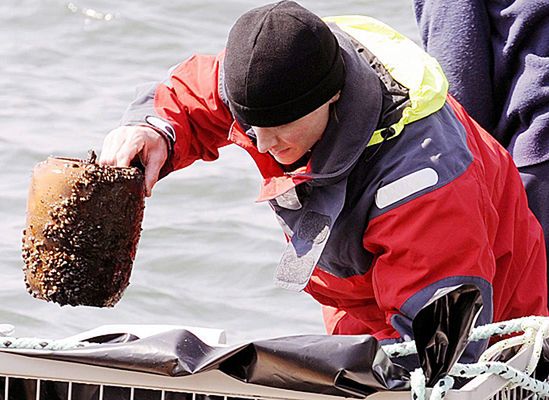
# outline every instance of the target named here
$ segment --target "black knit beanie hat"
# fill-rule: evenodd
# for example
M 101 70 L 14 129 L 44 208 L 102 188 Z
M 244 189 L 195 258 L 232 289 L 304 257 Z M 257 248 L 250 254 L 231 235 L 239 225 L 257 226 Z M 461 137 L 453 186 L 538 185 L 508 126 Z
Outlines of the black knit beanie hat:
M 296 120 L 313 111 L 331 99 L 343 86 L 345 75 L 344 66 L 339 45 L 336 38 L 329 28 L 319 17 L 292 1 L 282 1 L 275 4 L 271 4 L 250 10 L 241 16 L 236 22 L 229 33 L 224 61 L 224 77 L 225 87 L 231 110 L 237 119 L 249 125 L 264 127 L 279 126 Z

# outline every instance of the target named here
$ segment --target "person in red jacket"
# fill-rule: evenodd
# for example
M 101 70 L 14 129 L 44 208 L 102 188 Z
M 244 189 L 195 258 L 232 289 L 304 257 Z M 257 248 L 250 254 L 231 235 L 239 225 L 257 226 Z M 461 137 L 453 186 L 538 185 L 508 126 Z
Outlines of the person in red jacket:
M 220 147 L 234 143 L 245 149 L 255 161 L 264 181 L 258 200 L 269 202 L 289 242 L 275 271 L 275 281 L 280 287 L 308 292 L 322 304 L 327 331 L 331 334 L 371 334 L 384 341 L 413 339 L 411 323 L 420 309 L 441 289 L 472 283 L 480 289 L 484 305 L 477 324 L 529 315 L 548 315 L 544 238 L 539 224 L 528 208 L 524 189 L 510 155 L 447 94 L 447 82 L 437 62 L 407 39 L 379 21 L 366 17 L 319 18 L 293 1 L 283 1 L 254 9 L 242 15 L 231 29 L 225 50 L 216 56 L 196 55 L 176 66 L 167 79 L 143 90 L 126 112 L 122 125 L 107 135 L 101 156 L 102 164 L 127 166 L 138 156 L 145 167 L 147 196 L 158 179 L 199 159 L 215 161 Z M 470 344 L 463 360 L 476 359 L 486 343 Z

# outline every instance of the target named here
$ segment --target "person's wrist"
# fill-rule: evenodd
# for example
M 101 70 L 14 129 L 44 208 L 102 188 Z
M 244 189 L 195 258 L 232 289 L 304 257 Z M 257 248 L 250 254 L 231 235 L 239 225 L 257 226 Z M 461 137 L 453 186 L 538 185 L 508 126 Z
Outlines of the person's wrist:
M 139 123 L 129 123 L 122 126 L 134 127 L 138 127 L 149 128 L 161 137 L 164 141 L 166 145 L 167 149 L 167 157 L 166 161 L 170 160 L 173 154 L 175 142 L 174 138 L 170 135 L 159 128 L 153 125 L 146 123 L 141 122 Z
M 166 145 L 167 149 L 167 160 L 170 159 L 173 153 L 174 147 L 174 143 L 171 138 L 171 137 L 161 130 L 153 126 L 147 125 L 143 125 L 150 128 L 161 137 L 164 141 Z

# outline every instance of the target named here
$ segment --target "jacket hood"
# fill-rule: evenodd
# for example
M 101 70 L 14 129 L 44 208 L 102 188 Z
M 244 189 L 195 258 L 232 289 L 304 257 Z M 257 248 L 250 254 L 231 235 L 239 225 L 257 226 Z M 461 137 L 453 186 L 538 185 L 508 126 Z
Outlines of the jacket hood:
M 334 103 L 335 115 L 330 118 L 327 126 L 320 140 L 313 149 L 307 170 L 304 174 L 311 180 L 313 185 L 322 185 L 337 181 L 348 175 L 366 148 L 378 124 L 382 106 L 382 100 L 381 81 L 366 60 L 357 50 L 347 35 L 336 24 L 330 24 L 333 31 L 339 41 L 346 70 L 345 82 L 338 101 Z M 356 104 L 361 104 L 365 111 L 359 115 L 356 115 Z

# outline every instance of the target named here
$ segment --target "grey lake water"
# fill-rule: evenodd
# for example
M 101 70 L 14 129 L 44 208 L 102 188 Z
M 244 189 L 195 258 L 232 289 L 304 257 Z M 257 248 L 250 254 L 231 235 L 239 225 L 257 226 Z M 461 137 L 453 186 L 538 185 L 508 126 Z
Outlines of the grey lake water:
M 212 163 L 199 162 L 162 180 L 147 201 L 142 234 L 129 288 L 115 308 L 63 307 L 32 298 L 25 290 L 22 271 L 21 238 L 25 222 L 27 192 L 33 166 L 51 155 L 84 158 L 89 148 L 100 150 L 103 138 L 117 123 L 138 84 L 162 78 L 169 67 L 195 53 L 215 53 L 222 49 L 231 24 L 246 10 L 267 3 L 260 0 L 162 0 L 156 1 L 134 0 L 113 1 L 101 0 L 1 0 L 0 8 L 0 322 L 16 325 L 16 336 L 63 337 L 104 324 L 175 324 L 226 329 L 230 343 L 251 339 L 293 334 L 324 332 L 320 308 L 307 294 L 290 292 L 273 287 L 272 276 L 286 241 L 267 205 L 254 203 L 260 183 L 259 176 L 249 157 L 233 145 L 222 150 L 220 159 Z M 410 0 L 317 1 L 303 0 L 301 4 L 322 16 L 348 14 L 371 15 L 391 25 L 417 42 L 418 36 Z

